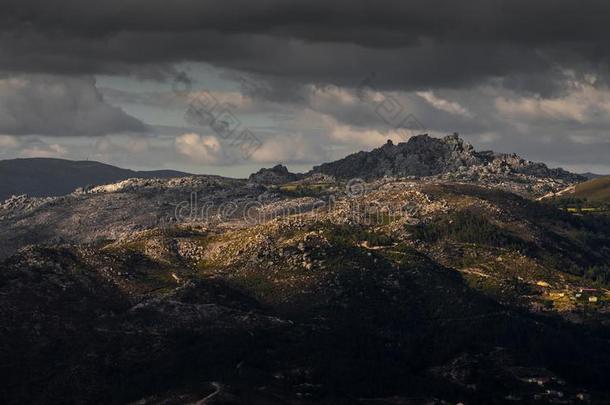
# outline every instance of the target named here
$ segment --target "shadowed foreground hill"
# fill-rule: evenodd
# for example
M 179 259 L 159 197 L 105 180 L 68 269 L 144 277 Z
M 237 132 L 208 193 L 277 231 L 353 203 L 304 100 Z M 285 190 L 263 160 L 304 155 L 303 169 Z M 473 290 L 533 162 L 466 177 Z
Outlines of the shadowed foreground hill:
M 607 378 L 610 368 L 607 274 L 610 255 L 609 228 L 602 218 L 573 216 L 548 205 L 493 188 L 451 183 L 386 179 L 362 184 L 362 192 L 345 193 L 338 183 L 308 189 L 315 197 L 292 197 L 293 190 L 213 177 L 129 181 L 32 205 L 24 211 L 9 211 L 0 223 L 6 243 L 34 233 L 45 222 L 52 224 L 38 236 L 42 245 L 25 247 L 0 264 L 0 396 L 6 403 L 271 404 L 499 404 L 608 403 Z M 209 218 L 188 216 L 181 222 L 156 226 L 154 219 L 172 214 L 172 204 L 187 199 L 196 190 L 199 208 L 213 202 L 231 203 L 231 213 L 215 210 Z M 279 212 L 280 216 L 257 223 L 245 222 L 241 212 L 252 209 Z
M 603 386 L 610 356 L 606 338 L 594 335 L 592 326 L 579 326 L 551 317 L 536 316 L 496 302 L 468 285 L 459 273 L 438 264 L 404 244 L 385 250 L 368 250 L 353 243 L 359 229 L 318 222 L 282 221 L 250 230 L 218 235 L 186 231 L 145 234 L 132 242 L 74 248 L 29 248 L 0 265 L 0 353 L 3 359 L 1 396 L 11 403 L 136 403 L 329 404 L 509 403 L 505 398 L 523 398 L 515 403 L 551 403 L 561 397 L 578 402 L 578 396 L 602 399 L 604 394 L 589 392 Z M 314 266 L 301 265 L 302 255 Z M 202 401 L 212 395 L 219 401 Z
M 0 202 L 14 195 L 26 194 L 33 197 L 54 196 L 65 195 L 80 187 L 100 185 L 136 177 L 147 178 L 159 178 L 178 177 L 188 175 L 184 173 L 170 170 L 148 171 L 135 171 L 121 168 L 94 161 L 75 161 L 47 158 L 33 158 L 29 159 L 17 159 L 0 161 Z

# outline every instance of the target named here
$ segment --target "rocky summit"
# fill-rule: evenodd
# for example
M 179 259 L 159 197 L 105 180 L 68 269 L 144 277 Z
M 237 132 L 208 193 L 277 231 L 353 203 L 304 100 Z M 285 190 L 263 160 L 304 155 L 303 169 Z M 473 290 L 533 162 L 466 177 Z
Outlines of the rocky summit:
M 269 169 L 264 168 L 255 173 L 251 174 L 249 177 L 249 181 L 256 183 L 269 184 L 280 184 L 287 183 L 296 180 L 303 176 L 292 173 L 290 173 L 284 165 L 279 164 Z
M 478 152 L 455 133 L 441 139 L 424 135 L 414 136 L 407 141 L 396 145 L 389 141 L 381 147 L 369 152 L 359 152 L 337 161 L 314 167 L 312 172 L 326 174 L 345 179 L 355 178 L 372 179 L 385 176 L 404 177 L 450 176 L 456 179 L 474 181 L 487 179 L 496 181 L 507 180 L 529 181 L 533 183 L 545 181 L 567 184 L 586 180 L 583 176 L 573 174 L 561 169 L 549 169 L 546 165 L 525 160 L 514 154 L 504 154 L 488 151 Z
M 560 201 L 556 196 L 540 199 L 543 193 L 578 183 L 581 177 L 509 155 L 476 151 L 454 135 L 442 139 L 420 136 L 317 167 L 310 173 L 295 175 L 282 166 L 261 170 L 246 180 L 209 176 L 190 176 L 165 179 L 134 178 L 49 197 L 14 196 L 0 205 L 0 397 L 3 403 L 234 404 L 594 404 L 610 402 L 607 378 L 610 371 L 610 225 L 607 206 Z

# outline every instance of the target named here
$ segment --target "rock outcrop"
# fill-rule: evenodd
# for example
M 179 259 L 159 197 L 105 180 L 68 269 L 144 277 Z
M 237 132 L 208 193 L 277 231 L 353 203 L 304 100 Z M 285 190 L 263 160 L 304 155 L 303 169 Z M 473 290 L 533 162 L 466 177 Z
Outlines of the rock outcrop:
M 443 175 L 449 173 L 468 173 L 474 181 L 478 175 L 493 174 L 504 176 L 512 174 L 559 180 L 570 183 L 585 181 L 584 177 L 559 169 L 549 169 L 545 164 L 528 161 L 515 154 L 502 154 L 489 151 L 478 152 L 455 133 L 442 138 L 434 138 L 425 134 L 413 137 L 406 142 L 395 145 L 390 141 L 381 147 L 368 152 L 359 152 L 337 161 L 320 165 L 313 168 L 312 173 L 322 173 L 345 179 L 360 177 L 368 180 L 386 176 L 395 177 L 426 177 Z
M 249 181 L 254 183 L 274 185 L 281 184 L 297 180 L 301 177 L 299 175 L 289 172 L 286 166 L 279 164 L 271 168 L 265 168 L 261 169 L 257 172 L 250 175 Z

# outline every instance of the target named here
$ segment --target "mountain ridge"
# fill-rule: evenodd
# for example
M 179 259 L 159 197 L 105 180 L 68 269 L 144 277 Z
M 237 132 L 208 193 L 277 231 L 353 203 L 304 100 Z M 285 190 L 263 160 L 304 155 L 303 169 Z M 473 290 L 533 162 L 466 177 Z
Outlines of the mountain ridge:
M 441 138 L 432 137 L 426 134 L 418 135 L 396 145 L 391 141 L 370 151 L 361 151 L 337 160 L 315 166 L 307 173 L 291 173 L 285 166 L 278 164 L 271 168 L 263 168 L 249 176 L 248 181 L 261 184 L 280 184 L 322 176 L 345 180 L 357 178 L 369 180 L 385 177 L 398 177 L 417 178 L 434 177 L 454 181 L 479 182 L 492 184 L 511 183 L 517 188 L 529 183 L 533 189 L 540 189 L 539 195 L 554 192 L 587 180 L 587 176 L 573 173 L 560 168 L 552 169 L 543 163 L 526 160 L 516 154 L 477 151 L 455 133 Z M 120 182 L 131 178 L 158 179 L 193 176 L 192 174 L 173 170 L 136 171 L 94 161 L 76 161 L 53 158 L 23 158 L 19 159 L 0 160 L 0 202 L 12 196 L 49 197 L 66 195 L 78 189 Z M 521 194 L 528 192 L 522 189 Z

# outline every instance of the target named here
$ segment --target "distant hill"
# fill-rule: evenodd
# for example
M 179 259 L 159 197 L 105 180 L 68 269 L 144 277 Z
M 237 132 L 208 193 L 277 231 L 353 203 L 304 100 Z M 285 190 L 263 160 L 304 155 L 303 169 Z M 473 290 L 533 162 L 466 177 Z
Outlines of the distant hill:
M 573 192 L 569 193 L 570 196 L 577 198 L 586 199 L 590 201 L 606 202 L 610 202 L 610 176 L 604 176 L 587 181 L 576 185 Z
M 607 175 L 593 173 L 589 172 L 585 172 L 587 173 L 581 173 L 579 174 L 589 180 L 595 179 L 597 178 L 604 177 Z
M 55 196 L 67 194 L 73 191 L 77 188 L 89 185 L 98 185 L 115 182 L 135 177 L 146 178 L 162 178 L 186 176 L 190 174 L 171 170 L 145 171 L 135 171 L 93 161 L 76 161 L 48 158 L 30 158 L 26 159 L 0 160 L 0 202 L 14 195 L 27 194 L 34 197 Z

